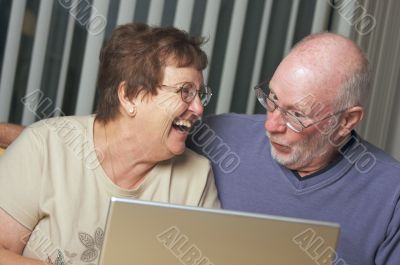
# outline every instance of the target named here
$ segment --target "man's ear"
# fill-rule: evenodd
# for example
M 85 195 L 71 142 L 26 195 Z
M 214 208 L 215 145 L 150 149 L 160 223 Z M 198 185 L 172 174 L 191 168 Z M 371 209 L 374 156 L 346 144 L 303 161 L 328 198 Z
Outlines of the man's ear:
M 126 86 L 126 81 L 121 81 L 123 82 L 120 82 L 117 89 L 119 101 L 123 111 L 128 115 L 128 116 L 133 117 L 136 115 L 136 108 L 135 101 L 134 99 L 130 99 L 126 94 L 127 84 Z
M 360 106 L 355 106 L 350 108 L 344 113 L 344 114 L 341 121 L 339 129 L 339 133 L 341 136 L 345 136 L 349 134 L 361 121 L 364 115 L 364 108 Z

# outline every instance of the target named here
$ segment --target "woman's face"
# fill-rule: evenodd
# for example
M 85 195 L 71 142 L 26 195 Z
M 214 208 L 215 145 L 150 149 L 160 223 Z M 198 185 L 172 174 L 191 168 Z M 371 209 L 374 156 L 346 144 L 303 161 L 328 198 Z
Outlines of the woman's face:
M 196 120 L 202 116 L 203 112 L 203 107 L 200 99 L 197 95 L 192 101 L 187 103 L 183 101 L 179 89 L 184 83 L 190 83 L 198 90 L 203 83 L 203 79 L 202 72 L 192 67 L 186 67 L 178 68 L 174 66 L 166 66 L 164 72 L 164 77 L 161 83 L 162 87 L 158 89 L 158 94 L 153 96 L 148 96 L 141 100 L 137 100 L 137 113 L 134 119 L 140 119 L 138 120 L 142 125 L 140 130 L 142 137 L 147 140 L 143 144 L 143 151 L 156 160 L 163 160 L 168 159 L 175 155 L 183 153 L 185 149 L 185 142 L 191 127 Z

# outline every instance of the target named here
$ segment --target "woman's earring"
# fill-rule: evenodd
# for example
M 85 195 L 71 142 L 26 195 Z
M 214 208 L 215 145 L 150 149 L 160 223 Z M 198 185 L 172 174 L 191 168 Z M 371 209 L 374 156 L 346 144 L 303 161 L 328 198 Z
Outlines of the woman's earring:
M 134 106 L 130 106 L 128 110 L 129 116 L 131 117 L 135 117 L 136 113 L 136 107 Z

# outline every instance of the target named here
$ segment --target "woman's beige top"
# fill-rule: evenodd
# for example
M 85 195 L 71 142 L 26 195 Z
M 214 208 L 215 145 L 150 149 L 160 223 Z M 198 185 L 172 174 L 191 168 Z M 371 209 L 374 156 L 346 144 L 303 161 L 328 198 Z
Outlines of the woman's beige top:
M 156 165 L 139 186 L 132 190 L 123 189 L 113 183 L 106 175 L 96 155 L 93 139 L 94 115 L 83 117 L 66 117 L 49 119 L 36 123 L 24 130 L 22 134 L 0 159 L 0 207 L 27 228 L 33 231 L 31 235 L 27 235 L 21 240 L 28 240 L 23 255 L 43 260 L 49 260 L 56 264 L 97 264 L 102 242 L 110 196 L 124 197 L 204 207 L 220 207 L 213 175 L 209 161 L 205 158 L 196 154 L 188 149 L 182 155 Z

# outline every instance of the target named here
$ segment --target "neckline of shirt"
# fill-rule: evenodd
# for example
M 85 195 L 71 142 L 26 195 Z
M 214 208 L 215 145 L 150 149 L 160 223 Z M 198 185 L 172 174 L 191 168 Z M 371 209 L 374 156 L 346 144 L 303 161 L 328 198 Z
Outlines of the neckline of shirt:
M 156 164 L 150 172 L 145 176 L 143 181 L 136 187 L 132 189 L 125 189 L 120 187 L 114 183 L 112 181 L 107 175 L 97 157 L 98 166 L 94 169 L 96 177 L 100 179 L 102 183 L 112 196 L 120 196 L 138 198 L 143 192 L 146 188 L 161 171 L 167 171 L 171 172 L 171 163 L 165 163 L 161 162 Z M 95 115 L 91 115 L 88 121 L 87 134 L 87 139 L 89 139 L 89 148 L 95 151 L 94 140 L 94 134 L 93 136 L 94 127 Z
M 296 172 L 289 169 L 281 165 L 277 162 L 271 157 L 273 163 L 280 175 L 286 179 L 290 184 L 294 190 L 298 194 L 302 194 L 314 191 L 315 190 L 320 189 L 329 185 L 343 177 L 348 170 L 354 165 L 351 163 L 342 155 L 349 151 L 356 141 L 354 138 L 359 138 L 355 131 L 352 131 L 352 137 L 344 144 L 338 157 L 327 166 L 320 170 L 308 176 L 302 177 Z

